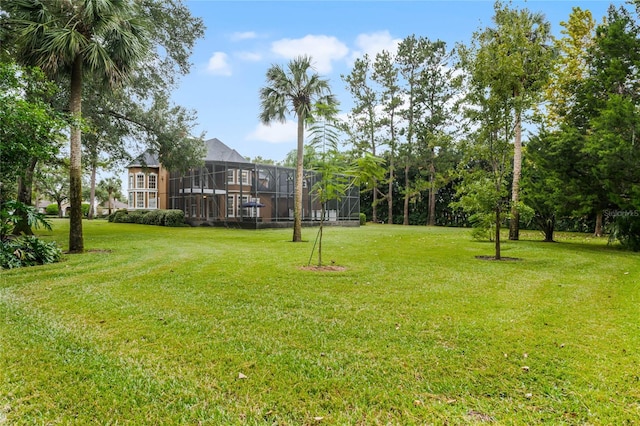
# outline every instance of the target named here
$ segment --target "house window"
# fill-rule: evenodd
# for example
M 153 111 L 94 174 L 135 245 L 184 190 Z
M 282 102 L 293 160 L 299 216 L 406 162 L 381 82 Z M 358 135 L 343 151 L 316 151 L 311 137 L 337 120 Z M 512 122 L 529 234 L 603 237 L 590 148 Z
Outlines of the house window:
M 157 189 L 157 175 L 153 174 L 150 174 L 148 177 L 148 188 L 151 189 Z
M 137 192 L 136 195 L 136 208 L 144 208 L 145 206 L 145 193 L 143 192 Z
M 144 178 L 144 174 L 140 173 L 136 175 L 136 189 L 142 189 L 145 187 L 144 184 L 145 179 Z
M 241 173 L 241 180 L 243 185 L 248 185 L 249 183 L 249 171 L 245 170 L 244 169 Z
M 227 198 L 227 216 L 230 217 L 235 217 L 235 196 L 233 195 L 228 195 Z
M 158 208 L 157 203 L 157 193 L 155 192 L 149 192 L 148 197 L 149 195 L 149 199 L 148 204 L 149 209 L 156 209 Z
M 249 196 L 245 195 L 244 195 L 240 198 L 242 198 L 242 201 L 238 209 L 240 213 L 240 209 L 242 209 L 242 216 L 248 216 L 250 215 L 250 211 L 251 209 L 247 207 L 243 207 L 245 204 L 249 202 Z
M 201 184 L 200 183 L 200 171 L 198 170 L 193 170 L 192 173 L 192 187 L 195 188 L 200 188 Z
M 133 174 L 129 174 L 129 181 L 128 188 L 130 189 L 134 189 L 134 179 Z
M 134 208 L 134 192 L 129 192 L 128 207 L 130 208 Z M 131 180 L 133 180 L 133 176 L 131 174 Z
M 235 182 L 235 170 L 233 169 L 228 169 L 227 172 L 227 183 L 232 184 L 236 183 Z

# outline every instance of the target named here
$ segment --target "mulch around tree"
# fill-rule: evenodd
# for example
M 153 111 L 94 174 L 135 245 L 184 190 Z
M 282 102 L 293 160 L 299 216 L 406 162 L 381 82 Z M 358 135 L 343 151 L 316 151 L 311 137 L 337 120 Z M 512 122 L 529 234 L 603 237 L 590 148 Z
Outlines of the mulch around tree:
M 332 265 L 327 265 L 319 266 L 315 265 L 313 266 L 309 265 L 311 266 L 304 266 L 299 268 L 303 270 L 315 271 L 324 272 L 324 271 L 335 272 L 345 271 L 347 268 L 342 266 Z
M 475 258 L 481 260 L 496 261 L 497 259 L 493 256 L 475 256 Z M 520 258 L 508 257 L 500 256 L 502 257 L 498 260 L 501 261 L 519 261 L 523 260 Z

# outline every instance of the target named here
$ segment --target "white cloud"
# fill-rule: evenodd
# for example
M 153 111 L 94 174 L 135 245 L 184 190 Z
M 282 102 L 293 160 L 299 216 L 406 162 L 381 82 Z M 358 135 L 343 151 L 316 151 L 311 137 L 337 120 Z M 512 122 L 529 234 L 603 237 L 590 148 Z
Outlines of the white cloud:
M 335 37 L 322 35 L 308 35 L 299 39 L 284 39 L 273 42 L 271 49 L 274 53 L 287 59 L 292 59 L 301 55 L 309 55 L 312 59 L 312 64 L 318 73 L 324 74 L 332 71 L 332 62 L 338 60 L 345 58 L 349 52 L 348 47 Z
M 252 62 L 256 62 L 261 60 L 262 59 L 262 55 L 258 53 L 253 52 L 249 52 L 243 51 L 245 52 L 238 52 L 234 53 L 234 57 L 235 56 L 242 60 Z
M 256 33 L 252 31 L 248 31 L 244 32 L 235 32 L 231 34 L 229 38 L 233 41 L 239 41 L 251 39 L 254 39 L 258 37 L 257 33 Z
M 354 51 L 352 54 L 352 60 L 353 60 L 366 54 L 373 60 L 376 54 L 385 50 L 393 54 L 396 53 L 398 44 L 403 40 L 399 38 L 393 38 L 387 30 L 378 32 L 359 34 L 355 40 L 355 44 L 358 50 Z
M 217 75 L 229 76 L 232 74 L 230 65 L 227 60 L 229 56 L 223 52 L 214 52 L 212 56 L 209 59 L 207 67 L 207 71 L 212 74 Z
M 253 132 L 246 136 L 246 140 L 262 141 L 274 144 L 288 143 L 297 141 L 297 123 L 290 120 L 285 123 L 275 122 L 269 125 L 265 125 L 261 123 L 257 125 Z

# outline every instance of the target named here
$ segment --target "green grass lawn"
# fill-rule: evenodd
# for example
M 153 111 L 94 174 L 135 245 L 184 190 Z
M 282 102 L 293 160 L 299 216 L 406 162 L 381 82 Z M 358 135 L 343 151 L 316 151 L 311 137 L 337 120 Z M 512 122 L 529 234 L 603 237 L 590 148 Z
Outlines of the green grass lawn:
M 525 232 L 522 241 L 504 243 L 502 255 L 522 259 L 509 262 L 482 261 L 474 256 L 492 254 L 492 244 L 470 240 L 468 229 L 379 226 L 325 229 L 323 258 L 347 269 L 343 271 L 305 271 L 316 229 L 303 229 L 304 243 L 290 244 L 291 230 L 231 230 L 212 228 L 172 228 L 84 221 L 86 255 L 66 255 L 62 263 L 0 272 L 0 424 L 363 424 L 619 424 L 640 422 L 640 255 L 617 250 L 602 240 L 576 234 L 559 235 L 559 244 L 542 243 L 538 234 Z M 54 221 L 54 231 L 40 233 L 66 247 L 68 222 Z

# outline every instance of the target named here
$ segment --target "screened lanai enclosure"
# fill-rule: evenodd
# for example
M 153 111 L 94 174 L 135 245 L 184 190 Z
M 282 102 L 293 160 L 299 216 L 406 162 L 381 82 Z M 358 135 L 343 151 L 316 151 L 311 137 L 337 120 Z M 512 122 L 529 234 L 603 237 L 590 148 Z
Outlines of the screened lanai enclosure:
M 203 167 L 191 170 L 185 174 L 171 173 L 169 179 L 169 208 L 184 210 L 186 221 L 192 225 L 207 225 L 252 228 L 287 227 L 293 224 L 295 169 L 271 165 L 262 165 L 245 162 L 207 161 Z M 327 225 L 359 226 L 360 203 L 359 186 L 351 184 L 341 199 L 329 201 L 326 205 L 324 219 Z M 317 172 L 305 171 L 303 183 L 303 201 L 302 219 L 305 226 L 319 224 L 322 218 L 322 207 L 313 189 L 321 177 Z

